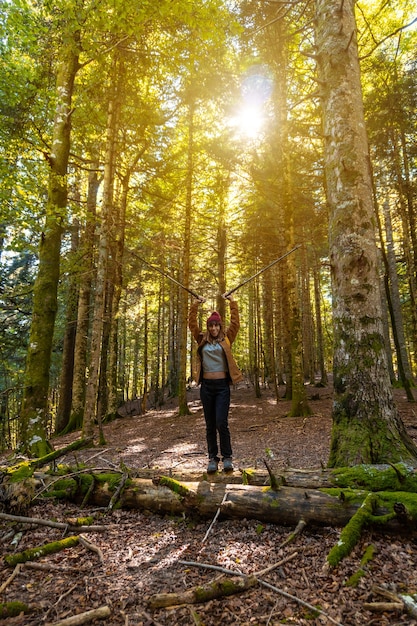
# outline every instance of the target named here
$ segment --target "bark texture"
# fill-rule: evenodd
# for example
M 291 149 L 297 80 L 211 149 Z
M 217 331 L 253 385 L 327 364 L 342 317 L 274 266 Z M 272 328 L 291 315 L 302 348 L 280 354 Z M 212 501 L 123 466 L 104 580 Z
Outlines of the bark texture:
M 330 218 L 329 233 L 330 259 L 332 275 L 334 336 L 334 383 L 335 393 L 332 439 L 329 465 L 334 467 L 367 463 L 393 462 L 406 459 L 416 461 L 417 450 L 406 433 L 395 406 L 390 385 L 383 331 L 371 178 L 368 145 L 364 119 L 353 0 L 317 0 L 317 52 L 319 76 L 322 94 L 325 153 L 325 169 Z

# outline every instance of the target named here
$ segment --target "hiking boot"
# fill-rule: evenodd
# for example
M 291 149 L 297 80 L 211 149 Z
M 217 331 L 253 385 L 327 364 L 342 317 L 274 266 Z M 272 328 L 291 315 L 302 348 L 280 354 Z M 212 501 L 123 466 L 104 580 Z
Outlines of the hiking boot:
M 218 462 L 215 458 L 211 459 L 210 458 L 207 469 L 207 473 L 213 473 L 217 472 L 218 468 Z
M 223 467 L 225 472 L 229 472 L 233 471 L 234 467 L 233 466 L 232 459 L 230 458 L 224 458 L 223 461 Z

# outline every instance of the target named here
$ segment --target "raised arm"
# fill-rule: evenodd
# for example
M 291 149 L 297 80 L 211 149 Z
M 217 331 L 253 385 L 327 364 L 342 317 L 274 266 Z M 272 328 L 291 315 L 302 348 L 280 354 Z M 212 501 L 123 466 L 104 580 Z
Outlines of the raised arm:
M 230 311 L 230 324 L 227 329 L 226 334 L 231 344 L 232 344 L 235 339 L 240 327 L 240 320 L 239 315 L 238 306 L 231 295 L 225 296 L 223 293 L 223 297 L 229 301 Z
M 204 301 L 201 299 L 196 299 L 192 304 L 189 311 L 188 320 L 188 326 L 194 339 L 198 342 L 202 332 L 198 324 L 197 318 L 198 306 Z

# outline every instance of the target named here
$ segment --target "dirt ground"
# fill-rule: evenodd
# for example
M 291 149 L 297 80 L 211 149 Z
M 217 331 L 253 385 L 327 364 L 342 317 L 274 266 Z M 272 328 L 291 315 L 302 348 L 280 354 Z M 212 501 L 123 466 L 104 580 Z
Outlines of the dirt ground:
M 374 585 L 399 594 L 417 594 L 417 546 L 415 537 L 383 535 L 371 530 L 364 533 L 353 552 L 335 570 L 326 568 L 326 555 L 339 539 L 341 528 L 308 527 L 290 543 L 282 545 L 294 529 L 252 520 L 233 520 L 217 519 L 204 542 L 211 521 L 159 516 L 142 511 L 93 511 L 97 524 L 106 525 L 105 532 L 88 533 L 88 540 L 101 549 L 102 557 L 80 544 L 21 567 L 12 580 L 8 580 L 14 570 L 0 563 L 0 602 L 19 600 L 32 606 L 32 614 L 7 619 L 7 624 L 30 626 L 61 623 L 65 618 L 107 605 L 111 616 L 93 623 L 115 626 L 187 625 L 212 626 L 234 624 L 243 626 L 288 624 L 303 625 L 384 626 L 417 625 L 417 619 L 401 609 L 373 612 L 364 605 L 384 600 Z M 263 467 L 265 458 L 276 468 L 285 467 L 312 469 L 326 465 L 330 443 L 332 390 L 308 387 L 312 416 L 307 418 L 288 418 L 289 402 L 282 399 L 277 403 L 270 390 L 263 389 L 261 398 L 256 398 L 253 389 L 243 386 L 233 390 L 230 423 L 236 471 L 249 467 Z M 175 402 L 168 402 L 159 410 L 150 410 L 144 415 L 125 417 L 105 425 L 106 446 L 74 452 L 59 461 L 74 466 L 81 463 L 104 469 L 119 467 L 121 462 L 132 468 L 191 469 L 204 471 L 207 463 L 204 425 L 198 388 L 189 390 L 190 415 L 179 418 Z M 157 592 L 182 592 L 215 579 L 221 573 L 205 566 L 214 566 L 247 575 L 277 564 L 262 580 L 264 584 L 230 597 L 193 605 L 183 604 L 167 609 L 149 610 L 148 598 Z M 0 520 L 0 539 L 4 555 L 61 538 L 63 531 L 35 525 L 14 524 Z M 59 521 L 81 514 L 75 505 L 37 500 L 30 510 L 30 516 Z M 403 391 L 395 390 L 397 405 L 407 430 L 417 443 L 417 405 L 407 402 Z M 57 448 L 79 437 L 79 432 L 52 441 Z M 365 565 L 360 564 L 366 549 L 373 545 L 374 557 Z M 357 586 L 348 586 L 349 577 L 363 569 Z M 311 605 L 323 612 L 314 614 Z M 92 513 L 88 507 L 82 514 Z

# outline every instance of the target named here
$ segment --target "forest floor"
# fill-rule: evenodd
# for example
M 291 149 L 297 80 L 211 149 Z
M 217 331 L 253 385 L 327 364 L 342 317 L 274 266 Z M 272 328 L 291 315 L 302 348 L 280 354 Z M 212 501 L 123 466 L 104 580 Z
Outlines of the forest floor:
M 370 530 L 364 532 L 355 549 L 336 569 L 326 569 L 326 555 L 337 542 L 342 529 L 329 527 L 308 527 L 289 544 L 281 546 L 294 529 L 249 519 L 237 520 L 217 519 L 206 541 L 205 536 L 211 521 L 159 516 L 142 510 L 95 511 L 96 524 L 109 525 L 105 532 L 88 533 L 88 539 L 102 550 L 103 559 L 81 544 L 39 560 L 40 570 L 24 565 L 1 592 L 0 602 L 19 600 L 33 607 L 32 614 L 7 619 L 8 626 L 58 624 L 65 618 L 105 605 L 111 608 L 111 616 L 95 623 L 110 626 L 192 625 L 219 626 L 233 624 L 242 626 L 283 624 L 320 626 L 338 623 L 347 626 L 382 626 L 417 625 L 417 619 L 400 610 L 374 613 L 364 607 L 364 603 L 384 601 L 372 588 L 377 585 L 399 594 L 417 593 L 417 539 L 413 536 L 393 536 Z M 283 399 L 276 403 L 271 391 L 263 388 L 261 398 L 256 398 L 253 389 L 243 386 L 233 390 L 230 418 L 235 468 L 263 467 L 266 457 L 274 468 L 319 468 L 326 464 L 329 453 L 332 399 L 332 389 L 308 387 L 312 416 L 307 418 L 288 418 L 290 403 Z M 149 410 L 146 414 L 121 418 L 105 425 L 106 446 L 71 453 L 59 461 L 74 466 L 82 462 L 107 470 L 122 462 L 130 468 L 191 469 L 204 471 L 206 467 L 205 432 L 198 388 L 189 390 L 190 416 L 179 417 L 175 403 L 168 403 L 159 410 Z M 195 605 L 183 605 L 151 611 L 146 603 L 150 595 L 162 592 L 180 592 L 216 579 L 220 572 L 180 562 L 213 565 L 246 574 L 255 573 L 282 560 L 287 560 L 262 579 L 295 599 L 286 598 L 275 589 L 259 586 L 229 597 Z M 21 525 L 11 534 L 10 523 L 0 521 L 0 538 L 3 555 L 59 539 L 62 531 L 46 527 Z M 29 516 L 61 521 L 81 514 L 75 505 L 39 500 L 28 511 Z M 417 443 L 417 405 L 408 403 L 402 390 L 394 390 L 399 411 L 407 430 Z M 79 437 L 79 432 L 52 440 L 57 448 Z M 360 565 L 365 551 L 371 544 L 375 550 L 374 558 L 365 566 Z M 0 563 L 0 582 L 5 584 L 13 570 Z M 345 583 L 362 568 L 364 573 L 356 587 Z M 323 614 L 317 615 L 299 601 L 319 607 Z

